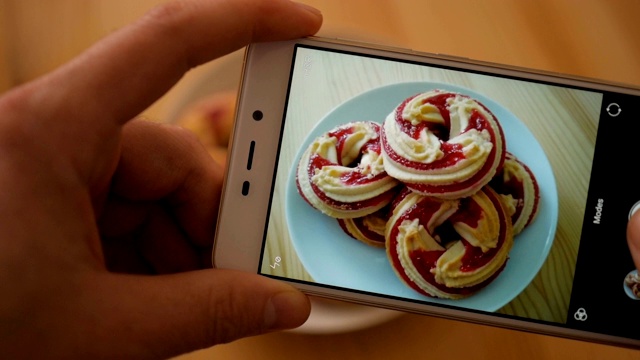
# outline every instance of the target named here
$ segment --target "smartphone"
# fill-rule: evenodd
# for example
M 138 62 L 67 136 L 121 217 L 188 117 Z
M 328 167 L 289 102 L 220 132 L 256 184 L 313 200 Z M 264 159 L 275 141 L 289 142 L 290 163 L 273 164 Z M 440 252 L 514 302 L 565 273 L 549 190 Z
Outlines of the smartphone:
M 338 39 L 311 37 L 289 41 L 253 44 L 246 49 L 235 124 L 212 257 L 214 267 L 243 270 L 290 283 L 308 294 L 385 308 L 640 349 L 640 281 L 625 238 L 627 221 L 640 202 L 640 188 L 635 177 L 640 96 L 638 87 Z

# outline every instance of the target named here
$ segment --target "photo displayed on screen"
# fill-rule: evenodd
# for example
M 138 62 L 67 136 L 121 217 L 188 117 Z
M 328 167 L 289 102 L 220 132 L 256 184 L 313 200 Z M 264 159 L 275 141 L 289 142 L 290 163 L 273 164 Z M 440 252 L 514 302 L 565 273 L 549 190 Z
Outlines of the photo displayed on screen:
M 600 92 L 434 66 L 300 46 L 296 48 L 260 270 L 260 274 L 374 294 L 560 324 L 578 321 L 582 313 L 570 308 L 583 227 L 587 210 L 598 126 L 605 96 Z

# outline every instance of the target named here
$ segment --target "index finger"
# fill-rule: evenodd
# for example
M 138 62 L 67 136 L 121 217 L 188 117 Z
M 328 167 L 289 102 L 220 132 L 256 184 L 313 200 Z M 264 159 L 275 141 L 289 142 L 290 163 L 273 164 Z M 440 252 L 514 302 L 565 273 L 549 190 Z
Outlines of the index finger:
M 112 120 L 124 122 L 138 114 L 170 88 L 191 68 L 240 48 L 252 42 L 290 39 L 313 34 L 319 29 L 322 19 L 320 13 L 313 8 L 286 0 L 184 0 L 168 2 L 153 9 L 136 22 L 114 33 L 93 47 L 49 78 L 49 85 L 56 87 L 59 99 L 74 99 L 75 104 L 86 104 L 83 114 L 93 119 L 102 118 L 107 110 Z

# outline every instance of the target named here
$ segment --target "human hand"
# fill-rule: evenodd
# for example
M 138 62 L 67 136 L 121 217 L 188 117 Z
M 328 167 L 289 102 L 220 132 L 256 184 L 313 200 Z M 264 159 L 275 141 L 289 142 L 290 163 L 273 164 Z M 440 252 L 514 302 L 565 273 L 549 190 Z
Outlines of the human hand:
M 188 69 L 257 41 L 279 40 L 314 34 L 322 23 L 319 13 L 285 0 L 182 0 L 161 5 L 136 22 L 108 36 L 79 57 L 50 74 L 4 94 L 0 99 L 0 248 L 0 354 L 8 358 L 164 358 L 243 337 L 301 325 L 310 313 L 308 298 L 287 285 L 255 275 L 217 269 L 204 269 L 209 263 L 223 171 L 191 133 L 180 128 L 137 119 L 130 121 L 171 87 Z

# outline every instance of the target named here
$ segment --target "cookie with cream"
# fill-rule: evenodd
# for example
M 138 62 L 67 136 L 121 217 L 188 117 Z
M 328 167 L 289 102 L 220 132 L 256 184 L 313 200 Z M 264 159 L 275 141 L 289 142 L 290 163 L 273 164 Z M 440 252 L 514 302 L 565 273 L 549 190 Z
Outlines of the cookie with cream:
M 407 285 L 423 295 L 440 298 L 457 299 L 467 297 L 475 293 L 495 279 L 504 267 L 513 244 L 513 232 L 510 217 L 505 210 L 498 195 L 488 186 L 468 197 L 454 200 L 442 199 L 424 196 L 410 190 L 404 190 L 392 203 L 393 210 L 387 226 L 385 235 L 387 256 L 397 276 Z
M 491 111 L 477 100 L 462 94 L 436 89 L 412 96 L 400 103 L 385 119 L 381 133 L 382 149 L 385 169 L 389 175 L 399 180 L 412 190 L 424 195 L 445 199 L 455 199 L 469 196 L 478 191 L 489 182 L 502 167 L 506 150 L 505 140 L 501 126 Z
M 387 174 L 383 165 L 380 146 L 380 125 L 374 122 L 360 121 L 349 123 L 336 127 L 314 139 L 301 156 L 297 166 L 296 181 L 298 191 L 306 202 L 326 215 L 336 218 L 352 218 L 361 217 L 375 212 L 389 203 L 396 193 L 398 181 Z

